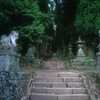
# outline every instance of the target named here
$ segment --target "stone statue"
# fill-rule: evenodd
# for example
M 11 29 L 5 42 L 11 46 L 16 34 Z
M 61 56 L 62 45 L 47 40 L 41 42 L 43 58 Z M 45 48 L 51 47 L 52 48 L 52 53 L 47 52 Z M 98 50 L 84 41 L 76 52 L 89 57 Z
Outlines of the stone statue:
M 11 32 L 8 36 L 4 35 L 1 36 L 1 41 L 0 56 L 0 71 L 7 71 L 16 72 L 20 71 L 19 64 L 19 60 L 20 54 L 17 53 L 17 47 L 16 40 L 17 40 L 19 35 L 18 34 L 16 31 L 11 31 Z
M 15 50 L 17 45 L 16 42 L 17 38 L 18 40 L 19 35 L 16 31 L 12 31 L 8 36 L 4 35 L 1 36 L 1 42 L 2 44 L 1 49 L 6 50 L 16 51 Z
M 11 44 L 15 47 L 17 46 L 16 41 L 18 39 L 19 35 L 16 31 L 12 31 L 9 36 L 10 40 L 11 40 Z

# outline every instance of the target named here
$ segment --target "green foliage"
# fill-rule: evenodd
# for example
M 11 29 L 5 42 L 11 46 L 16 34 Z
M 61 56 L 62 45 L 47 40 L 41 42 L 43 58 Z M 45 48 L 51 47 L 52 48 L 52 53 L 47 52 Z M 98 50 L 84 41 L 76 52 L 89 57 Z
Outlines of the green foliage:
M 36 44 L 41 44 L 45 42 L 49 42 L 48 41 L 53 39 L 47 32 L 46 34 L 46 30 L 49 26 L 51 22 L 51 15 L 49 13 L 45 14 L 47 13 L 42 13 L 39 8 L 38 1 L 39 0 L 15 0 L 17 1 L 11 0 L 0 0 L 0 31 L 1 35 L 4 34 L 9 34 L 10 31 L 13 30 L 13 29 L 18 31 L 19 33 L 19 38 L 18 42 L 19 46 L 18 44 L 19 52 L 21 49 L 24 54 L 27 51 L 29 44 L 38 45 Z
M 89 57 L 84 58 L 87 60 L 88 60 L 92 59 Z
M 78 31 L 80 32 L 90 34 L 88 33 L 98 34 L 98 30 L 100 29 L 100 1 L 98 0 L 80 0 L 80 2 L 78 6 L 77 11 L 76 20 L 74 24 L 77 28 Z
M 92 58 L 89 57 L 87 57 L 85 58 L 88 65 L 90 64 L 90 59 Z
M 66 50 L 64 45 L 63 50 L 62 52 L 59 48 L 56 53 L 58 58 L 63 61 L 64 60 L 66 59 Z

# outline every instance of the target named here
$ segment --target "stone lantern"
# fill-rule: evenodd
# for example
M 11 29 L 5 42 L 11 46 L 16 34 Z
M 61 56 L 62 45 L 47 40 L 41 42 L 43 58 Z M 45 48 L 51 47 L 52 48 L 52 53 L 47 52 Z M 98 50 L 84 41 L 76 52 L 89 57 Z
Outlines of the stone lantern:
M 77 56 L 76 57 L 78 61 L 80 61 L 84 62 L 85 60 L 85 55 L 83 49 L 82 51 L 83 43 L 83 42 L 79 36 L 77 43 L 78 45 L 78 49 Z
M 69 48 L 69 52 L 67 58 L 69 59 L 73 59 L 74 57 L 72 50 L 72 45 L 70 43 L 68 47 Z

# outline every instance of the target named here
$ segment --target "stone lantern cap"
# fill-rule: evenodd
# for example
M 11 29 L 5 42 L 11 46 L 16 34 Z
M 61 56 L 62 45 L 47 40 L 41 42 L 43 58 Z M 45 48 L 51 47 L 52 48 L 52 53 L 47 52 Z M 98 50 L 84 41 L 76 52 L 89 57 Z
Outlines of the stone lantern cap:
M 79 36 L 77 43 L 78 44 L 82 44 L 83 42 Z
M 72 45 L 70 43 L 68 47 L 71 48 L 72 48 Z

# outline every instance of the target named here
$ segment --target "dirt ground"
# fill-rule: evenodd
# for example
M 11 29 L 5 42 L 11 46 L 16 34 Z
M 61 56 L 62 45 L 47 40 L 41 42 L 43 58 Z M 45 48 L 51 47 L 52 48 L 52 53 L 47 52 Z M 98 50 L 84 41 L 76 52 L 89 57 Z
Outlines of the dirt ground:
M 89 90 L 92 92 L 90 93 L 96 96 L 96 98 L 99 98 L 98 100 L 100 100 L 100 77 L 99 78 L 100 74 L 100 73 L 88 72 L 86 72 L 84 73 L 86 77 L 86 80 Z

